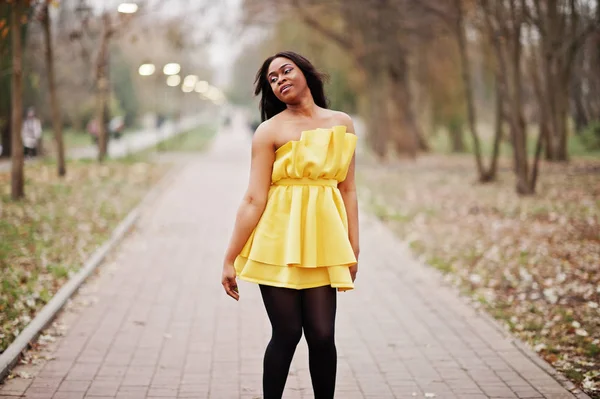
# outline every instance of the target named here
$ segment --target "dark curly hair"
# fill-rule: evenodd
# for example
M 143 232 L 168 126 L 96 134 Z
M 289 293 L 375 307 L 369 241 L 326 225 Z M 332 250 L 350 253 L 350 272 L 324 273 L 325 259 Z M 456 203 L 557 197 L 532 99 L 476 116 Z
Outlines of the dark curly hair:
M 327 74 L 319 73 L 308 59 L 292 51 L 282 51 L 266 59 L 256 74 L 254 95 L 261 95 L 260 104 L 261 120 L 264 121 L 276 115 L 286 109 L 286 104 L 278 99 L 273 92 L 267 77 L 268 69 L 273 60 L 280 57 L 287 58 L 295 63 L 304 75 L 309 89 L 316 104 L 323 108 L 328 108 L 328 102 L 324 92 L 324 82 L 327 78 Z

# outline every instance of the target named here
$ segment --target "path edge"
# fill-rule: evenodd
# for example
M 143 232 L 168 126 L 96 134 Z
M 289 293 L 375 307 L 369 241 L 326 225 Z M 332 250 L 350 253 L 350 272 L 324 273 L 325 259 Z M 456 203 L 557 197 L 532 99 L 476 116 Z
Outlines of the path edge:
M 0 384 L 4 382 L 12 369 L 18 362 L 31 343 L 36 340 L 40 334 L 56 317 L 68 301 L 91 275 L 103 262 L 109 253 L 119 245 L 133 228 L 140 217 L 145 206 L 155 200 L 167 187 L 173 181 L 173 177 L 187 165 L 189 161 L 183 161 L 172 166 L 162 178 L 148 191 L 134 208 L 126 215 L 112 232 L 110 237 L 97 250 L 93 252 L 83 264 L 82 268 L 63 285 L 46 305 L 42 308 L 34 318 L 0 356 Z
M 483 308 L 474 306 L 473 298 L 467 295 L 462 294 L 456 287 L 444 280 L 443 275 L 440 271 L 424 261 L 418 260 L 414 257 L 416 262 L 436 275 L 440 284 L 453 292 L 461 302 L 474 311 L 475 315 L 480 318 L 494 329 L 508 341 L 522 354 L 536 366 L 560 384 L 566 390 L 577 399 L 592 399 L 585 392 L 566 377 L 563 373 L 556 369 L 544 359 L 526 342 L 506 329 L 504 324 L 500 320 L 496 319 Z M 414 256 L 413 252 L 406 241 L 397 236 L 389 227 L 376 216 L 373 217 L 386 229 L 392 233 L 402 244 L 408 252 Z
M 578 399 L 592 399 L 587 394 L 566 377 L 563 373 L 556 369 L 531 348 L 527 343 L 505 329 L 503 324 L 498 320 L 494 318 L 483 309 L 475 309 L 476 314 L 494 328 L 507 339 L 526 357 L 542 370 L 548 374 L 562 386 Z M 472 304 L 469 305 L 473 308 Z

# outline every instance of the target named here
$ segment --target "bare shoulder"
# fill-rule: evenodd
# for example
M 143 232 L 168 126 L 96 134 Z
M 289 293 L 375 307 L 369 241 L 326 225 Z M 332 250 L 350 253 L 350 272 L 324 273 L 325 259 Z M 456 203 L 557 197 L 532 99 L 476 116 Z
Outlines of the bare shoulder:
M 266 120 L 259 125 L 253 135 L 252 141 L 254 145 L 262 145 L 273 144 L 273 122 L 270 120 Z
M 355 134 L 355 131 L 353 122 L 351 117 L 347 114 L 343 112 L 339 111 L 332 110 L 332 118 L 335 122 L 337 125 L 346 126 L 347 130 L 348 133 Z

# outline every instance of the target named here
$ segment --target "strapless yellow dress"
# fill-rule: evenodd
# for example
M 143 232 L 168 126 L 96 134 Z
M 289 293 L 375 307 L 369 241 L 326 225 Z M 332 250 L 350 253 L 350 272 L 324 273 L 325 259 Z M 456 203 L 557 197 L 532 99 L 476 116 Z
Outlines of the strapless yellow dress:
M 349 166 L 356 147 L 356 135 L 346 132 L 346 126 L 336 126 L 329 129 L 322 128 L 303 131 L 299 140 L 287 142 L 276 151 L 267 203 L 260 220 L 234 263 L 237 275 L 241 279 L 259 284 L 296 289 L 303 289 L 329 285 L 342 291 L 355 288 L 348 268 L 357 262 L 348 237 L 348 224 L 345 206 L 337 185 L 346 178 Z

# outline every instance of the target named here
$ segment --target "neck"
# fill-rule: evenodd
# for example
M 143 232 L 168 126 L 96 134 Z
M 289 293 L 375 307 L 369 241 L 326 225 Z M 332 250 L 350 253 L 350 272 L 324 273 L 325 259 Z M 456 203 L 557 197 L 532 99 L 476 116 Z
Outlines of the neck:
M 303 96 L 297 103 L 291 104 L 287 104 L 287 109 L 293 114 L 304 117 L 308 117 L 308 118 L 312 117 L 316 114 L 319 107 L 316 105 L 311 95 Z

